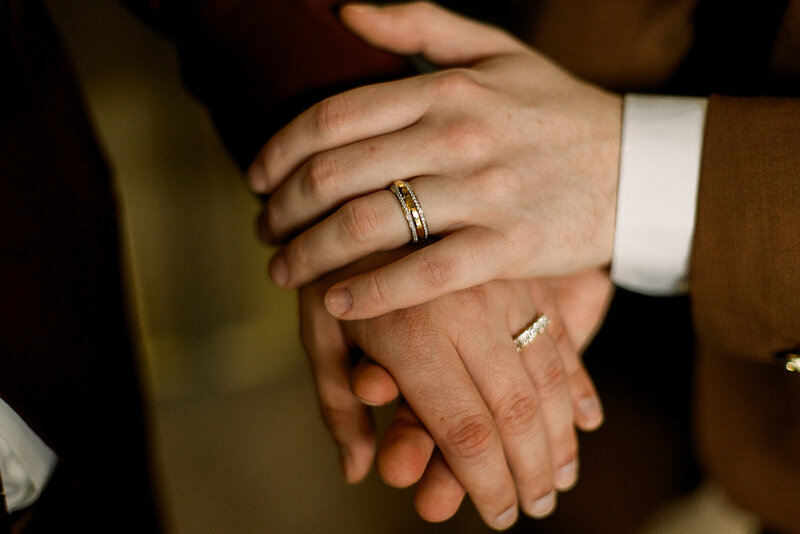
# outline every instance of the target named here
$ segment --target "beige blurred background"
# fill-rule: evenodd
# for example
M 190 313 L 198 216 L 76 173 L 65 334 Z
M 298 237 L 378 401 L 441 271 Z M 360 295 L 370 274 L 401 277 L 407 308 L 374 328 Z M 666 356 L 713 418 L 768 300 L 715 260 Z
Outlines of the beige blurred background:
M 106 0 L 48 0 L 48 4 L 63 35 L 82 84 L 98 134 L 117 176 L 133 314 L 138 321 L 147 393 L 153 407 L 156 460 L 166 521 L 172 534 L 355 532 L 484 532 L 469 505 L 445 526 L 426 525 L 414 515 L 410 493 L 384 487 L 373 474 L 366 484 L 351 489 L 339 477 L 336 452 L 321 423 L 297 332 L 295 295 L 277 289 L 264 274 L 269 251 L 258 244 L 253 230 L 257 204 L 241 182 L 240 174 L 225 153 L 205 111 L 182 87 L 176 55 L 171 45 L 114 2 Z M 751 518 L 732 509 L 720 493 L 706 486 L 694 498 L 675 504 L 655 519 L 647 534 L 750 533 L 757 529 Z

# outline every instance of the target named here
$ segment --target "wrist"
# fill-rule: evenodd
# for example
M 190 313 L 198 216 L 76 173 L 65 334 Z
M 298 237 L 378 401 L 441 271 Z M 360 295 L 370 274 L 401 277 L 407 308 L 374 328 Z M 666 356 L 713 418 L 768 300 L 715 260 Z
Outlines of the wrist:
M 621 157 L 622 133 L 623 98 L 620 94 L 603 92 L 604 100 L 599 121 L 602 126 L 601 141 L 596 167 L 598 173 L 597 180 L 597 200 L 599 221 L 596 227 L 597 234 L 598 254 L 591 267 L 609 267 L 613 256 Z

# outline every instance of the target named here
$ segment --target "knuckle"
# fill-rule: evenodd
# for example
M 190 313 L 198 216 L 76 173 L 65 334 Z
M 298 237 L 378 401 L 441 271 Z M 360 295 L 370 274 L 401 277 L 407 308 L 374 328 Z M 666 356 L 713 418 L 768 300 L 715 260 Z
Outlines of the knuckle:
M 350 106 L 347 97 L 343 95 L 336 95 L 323 100 L 315 109 L 314 120 L 313 122 L 316 133 L 324 136 L 328 136 L 339 133 L 343 130 L 348 120 Z
M 485 286 L 477 286 L 458 291 L 455 295 L 459 304 L 459 308 L 466 314 L 472 315 L 471 311 L 483 315 L 489 307 L 491 298 Z
M 447 99 L 472 93 L 479 86 L 475 79 L 473 74 L 467 69 L 463 68 L 455 68 L 443 71 L 439 73 L 432 78 L 433 86 L 436 96 L 442 98 Z
M 286 250 L 287 256 L 287 260 L 290 266 L 290 270 L 295 276 L 308 270 L 313 261 L 311 252 L 309 249 L 307 241 L 301 235 L 290 242 Z
M 580 364 L 568 372 L 567 380 L 569 384 L 570 391 L 573 397 L 582 399 L 589 397 L 595 397 L 596 395 L 592 381 L 588 373 L 582 364 Z
M 279 137 L 274 137 L 266 144 L 261 154 L 261 159 L 260 164 L 266 174 L 268 183 L 273 185 L 277 181 L 279 170 L 285 166 L 285 161 L 284 152 Z
M 568 333 L 563 321 L 551 321 L 546 332 L 560 350 L 570 350 L 574 351 L 571 347 L 571 341 Z
M 340 211 L 340 221 L 346 236 L 353 242 L 360 245 L 367 243 L 373 240 L 377 233 L 379 222 L 379 217 L 371 203 L 366 200 L 357 200 L 345 204 Z
M 503 199 L 503 195 L 507 194 L 509 190 L 513 191 L 517 189 L 520 182 L 519 178 L 514 171 L 504 166 L 494 165 L 475 173 L 471 179 L 470 187 L 475 189 L 482 196 L 491 201 Z
M 320 201 L 327 197 L 336 193 L 337 181 L 339 175 L 337 162 L 334 158 L 326 154 L 318 154 L 309 160 L 305 183 L 305 187 L 306 191 L 311 198 L 316 201 Z
M 445 287 L 454 275 L 457 267 L 455 261 L 433 256 L 429 254 L 421 256 L 421 263 L 418 274 L 421 281 L 424 286 L 430 288 L 438 288 Z
M 369 272 L 364 281 L 366 289 L 366 300 L 370 309 L 384 309 L 391 300 L 392 294 L 390 285 L 383 274 L 376 272 Z
M 460 156 L 475 160 L 481 160 L 489 150 L 490 142 L 488 131 L 485 127 L 473 120 L 469 119 L 464 119 L 453 122 L 445 127 L 442 138 L 447 148 L 457 152 Z
M 419 0 L 405 4 L 400 4 L 395 7 L 397 15 L 411 17 L 425 17 L 430 15 L 436 8 L 432 2 Z
M 565 465 L 578 459 L 578 448 L 576 436 L 572 427 L 564 427 L 563 435 L 557 438 L 553 446 L 554 450 L 553 454 L 554 460 L 558 465 Z
M 549 358 L 542 361 L 539 369 L 537 373 L 538 378 L 537 383 L 537 391 L 542 402 L 546 402 L 554 400 L 561 396 L 565 386 L 565 370 L 559 358 Z
M 328 427 L 333 430 L 340 429 L 349 425 L 353 417 L 353 411 L 336 403 L 335 400 L 320 398 L 319 406 L 322 417 Z
M 429 1 L 420 0 L 412 3 L 413 9 L 421 10 L 427 12 L 432 12 L 436 9 L 433 3 Z
M 532 394 L 520 391 L 512 391 L 500 400 L 494 411 L 494 417 L 499 429 L 501 433 L 506 433 L 512 435 L 520 435 L 532 429 L 535 420 L 539 412 L 539 404 Z
M 451 448 L 456 455 L 466 459 L 478 457 L 487 452 L 495 445 L 496 439 L 492 424 L 488 421 L 486 417 L 479 415 L 470 415 L 457 420 L 455 424 L 448 429 L 445 434 L 445 441 Z
M 387 335 L 396 346 L 402 346 L 403 350 L 393 355 L 393 360 L 390 365 L 395 369 L 405 369 L 410 371 L 430 373 L 430 370 L 436 368 L 441 357 L 441 352 L 436 350 L 437 344 L 441 338 L 433 325 L 436 318 L 424 308 L 415 308 L 413 309 L 402 309 L 383 316 L 387 318 Z

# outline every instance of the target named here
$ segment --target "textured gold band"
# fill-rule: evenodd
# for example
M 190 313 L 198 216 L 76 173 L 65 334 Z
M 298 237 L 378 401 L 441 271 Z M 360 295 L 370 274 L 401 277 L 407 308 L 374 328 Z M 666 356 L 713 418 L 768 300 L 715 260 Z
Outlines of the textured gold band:
M 401 180 L 395 180 L 389 189 L 394 192 L 399 201 L 409 227 L 412 242 L 417 243 L 418 241 L 427 239 L 429 235 L 427 224 L 421 205 L 409 183 Z

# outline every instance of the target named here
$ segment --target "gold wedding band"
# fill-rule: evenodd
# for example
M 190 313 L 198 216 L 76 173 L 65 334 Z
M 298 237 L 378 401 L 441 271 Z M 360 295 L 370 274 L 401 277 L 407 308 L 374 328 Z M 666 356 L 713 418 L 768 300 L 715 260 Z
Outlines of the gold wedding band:
M 550 322 L 546 315 L 542 314 L 520 334 L 513 340 L 516 345 L 518 353 L 526 346 L 532 343 L 536 337 L 540 334 L 549 326 Z
M 397 197 L 409 227 L 412 242 L 416 243 L 429 237 L 429 232 L 422 208 L 414 192 L 409 183 L 401 180 L 396 180 L 389 188 Z

